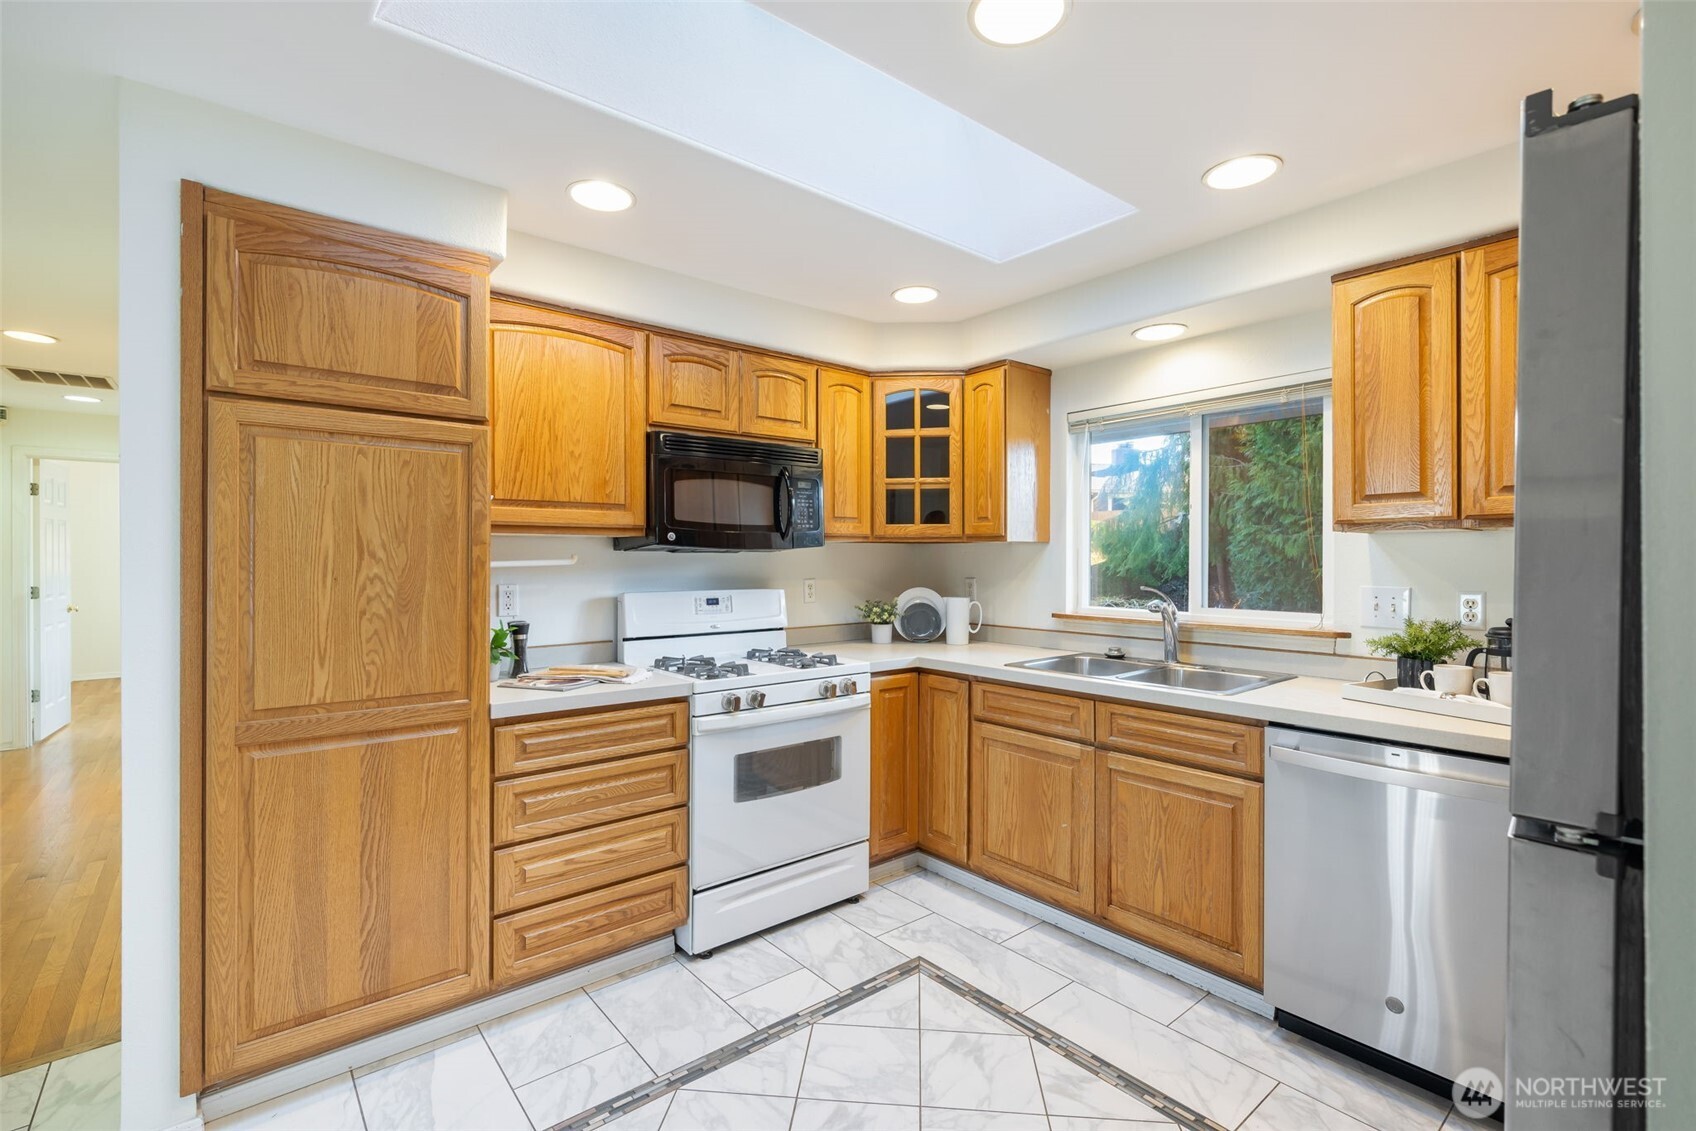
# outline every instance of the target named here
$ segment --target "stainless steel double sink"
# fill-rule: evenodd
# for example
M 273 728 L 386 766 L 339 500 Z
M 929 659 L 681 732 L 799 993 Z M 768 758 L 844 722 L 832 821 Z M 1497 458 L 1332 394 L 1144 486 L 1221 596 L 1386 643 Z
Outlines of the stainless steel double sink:
M 1077 653 L 1010 663 L 1008 667 L 1079 676 L 1150 687 L 1162 687 L 1214 695 L 1232 695 L 1291 679 L 1292 676 L 1239 671 L 1207 666 L 1112 658 L 1088 653 Z

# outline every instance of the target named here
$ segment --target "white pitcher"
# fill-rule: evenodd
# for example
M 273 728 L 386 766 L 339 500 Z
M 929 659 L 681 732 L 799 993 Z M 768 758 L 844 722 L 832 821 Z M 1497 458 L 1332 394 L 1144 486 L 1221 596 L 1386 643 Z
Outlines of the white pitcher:
M 963 597 L 948 597 L 944 599 L 945 613 L 945 643 L 953 647 L 970 643 L 970 636 L 981 629 L 983 612 L 980 602 Z M 971 623 L 972 609 L 976 609 L 977 623 Z

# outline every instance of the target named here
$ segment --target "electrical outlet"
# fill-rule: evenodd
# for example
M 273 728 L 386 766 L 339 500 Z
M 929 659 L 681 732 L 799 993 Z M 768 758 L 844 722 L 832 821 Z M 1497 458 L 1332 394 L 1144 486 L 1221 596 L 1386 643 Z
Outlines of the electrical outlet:
M 802 583 L 802 594 L 804 603 L 813 603 L 816 599 L 816 579 L 810 578 L 805 578 Z
M 1459 621 L 1462 626 L 1468 628 L 1482 628 L 1485 622 L 1484 594 L 1480 593 L 1461 594 L 1459 601 Z
M 1361 587 L 1362 606 L 1360 622 L 1362 627 L 1385 628 L 1401 628 L 1411 615 L 1411 590 L 1407 588 L 1383 587 Z
M 966 593 L 967 599 L 975 601 L 979 599 L 978 592 L 978 582 L 976 576 L 970 576 L 965 578 Z
M 517 617 L 519 613 L 518 586 L 514 584 L 502 584 L 497 586 L 497 615 L 499 619 L 505 620 Z

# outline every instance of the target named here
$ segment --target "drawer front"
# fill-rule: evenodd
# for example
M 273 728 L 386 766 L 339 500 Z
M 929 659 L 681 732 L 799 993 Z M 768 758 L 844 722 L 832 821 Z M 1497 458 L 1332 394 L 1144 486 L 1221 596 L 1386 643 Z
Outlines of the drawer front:
M 505 845 L 682 806 L 688 801 L 688 752 L 681 750 L 622 759 L 496 783 L 493 832 L 496 844 Z
M 496 984 L 509 984 L 576 966 L 650 939 L 662 937 L 686 921 L 688 913 L 687 868 L 679 867 L 651 876 L 627 882 L 497 919 L 493 924 L 493 973 Z
M 1126 704 L 1104 702 L 1097 704 L 1096 744 L 1105 748 L 1168 761 L 1259 778 L 1263 771 L 1264 729 L 1258 725 L 1188 715 Z
M 683 864 L 688 856 L 687 810 L 677 809 L 639 817 L 498 850 L 493 857 L 494 913 L 501 914 L 572 896 Z
M 667 750 L 688 745 L 689 719 L 687 702 L 677 701 L 619 710 L 593 712 L 548 720 L 497 727 L 494 733 L 495 776 L 502 777 L 567 767 L 624 756 Z
M 1076 697 L 983 682 L 973 682 L 972 711 L 974 719 L 1060 738 L 1090 743 L 1094 732 L 1093 701 Z

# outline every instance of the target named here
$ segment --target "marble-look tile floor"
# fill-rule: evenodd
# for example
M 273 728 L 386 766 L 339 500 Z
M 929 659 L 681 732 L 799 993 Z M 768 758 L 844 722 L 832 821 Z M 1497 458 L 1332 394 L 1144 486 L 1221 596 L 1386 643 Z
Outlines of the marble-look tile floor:
M 0 1077 L 0 1131 L 116 1131 L 120 1121 L 120 1043 L 113 1043 Z
M 1293 1035 L 1260 1017 L 927 871 L 891 877 L 854 904 L 839 905 L 696 959 L 680 955 L 207 1124 L 209 1129 L 423 1128 L 534 1131 L 550 1129 L 904 963 L 919 957 L 1230 1131 L 1455 1131 L 1475 1125 L 1436 1098 Z M 925 976 L 892 985 L 605 1124 L 620 1131 L 900 1129 L 918 1131 L 1152 1131 L 1164 1117 Z M 13 1080 L 7 1077 L 5 1131 L 16 1131 Z

